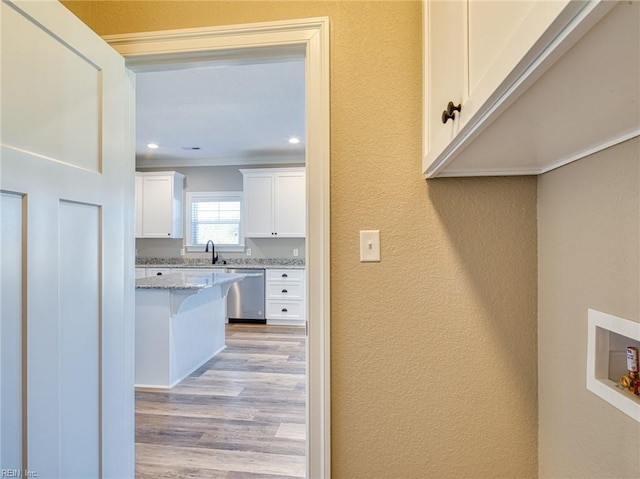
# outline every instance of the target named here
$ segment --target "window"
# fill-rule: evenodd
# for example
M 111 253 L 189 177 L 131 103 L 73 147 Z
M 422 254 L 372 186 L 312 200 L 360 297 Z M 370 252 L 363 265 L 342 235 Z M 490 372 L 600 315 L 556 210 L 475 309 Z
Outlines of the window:
M 217 250 L 225 250 L 229 251 L 236 250 L 241 251 L 244 247 L 244 240 L 241 226 L 242 192 L 188 192 L 186 209 L 187 243 L 188 249 L 192 251 L 202 251 L 208 240 L 213 240 Z

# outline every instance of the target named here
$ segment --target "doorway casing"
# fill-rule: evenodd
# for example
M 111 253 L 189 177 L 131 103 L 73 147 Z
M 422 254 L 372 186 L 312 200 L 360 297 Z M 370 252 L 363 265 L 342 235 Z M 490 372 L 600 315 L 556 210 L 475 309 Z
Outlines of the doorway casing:
M 306 59 L 306 146 L 307 190 L 307 320 L 308 334 L 307 359 L 307 478 L 330 478 L 330 250 L 329 105 L 329 25 L 327 17 L 296 20 L 150 32 L 107 36 L 102 37 L 125 58 L 127 66 L 131 72 L 158 71 L 180 68 L 188 68 L 212 62 L 238 62 L 262 59 L 266 61 L 274 56 L 304 55 Z

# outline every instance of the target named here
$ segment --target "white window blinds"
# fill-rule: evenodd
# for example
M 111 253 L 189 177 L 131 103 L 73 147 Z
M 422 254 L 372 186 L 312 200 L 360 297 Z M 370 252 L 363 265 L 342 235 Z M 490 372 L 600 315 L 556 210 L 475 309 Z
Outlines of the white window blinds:
M 189 216 L 188 225 L 189 229 L 188 236 L 190 245 L 204 245 L 211 239 L 217 246 L 237 246 L 243 244 L 241 228 L 242 197 L 238 194 L 234 195 L 217 193 L 188 193 L 188 212 Z

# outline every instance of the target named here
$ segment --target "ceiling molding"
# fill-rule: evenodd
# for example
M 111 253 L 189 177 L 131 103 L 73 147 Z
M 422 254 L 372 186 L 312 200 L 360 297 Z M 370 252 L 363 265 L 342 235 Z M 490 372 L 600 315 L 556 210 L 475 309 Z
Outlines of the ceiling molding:
M 291 165 L 305 165 L 305 159 L 304 152 L 303 154 L 288 157 L 278 156 L 266 156 L 258 158 L 249 156 L 245 157 L 225 158 L 196 158 L 192 159 L 168 158 L 136 159 L 136 168 L 174 167 L 218 166 L 238 166 L 261 165 L 280 165 L 284 164 Z

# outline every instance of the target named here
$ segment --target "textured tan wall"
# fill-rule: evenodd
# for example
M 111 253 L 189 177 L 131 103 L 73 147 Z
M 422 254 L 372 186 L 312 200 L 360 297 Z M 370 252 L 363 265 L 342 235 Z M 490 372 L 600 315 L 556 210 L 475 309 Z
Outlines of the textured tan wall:
M 539 177 L 539 354 L 540 478 L 610 479 L 638 478 L 640 474 L 640 425 L 588 391 L 585 386 L 587 339 L 587 308 L 594 309 L 640 322 L 640 140 L 637 138 Z
M 90 5 L 67 4 L 100 34 L 105 34 L 325 16 L 331 20 L 331 133 L 332 435 L 333 477 L 337 479 L 513 478 L 524 479 L 537 477 L 536 312 L 537 305 L 536 212 L 536 178 L 441 180 L 425 182 L 421 175 L 421 3 L 416 1 L 362 2 L 96 2 Z M 361 265 L 358 260 L 358 230 L 381 229 L 382 263 Z

